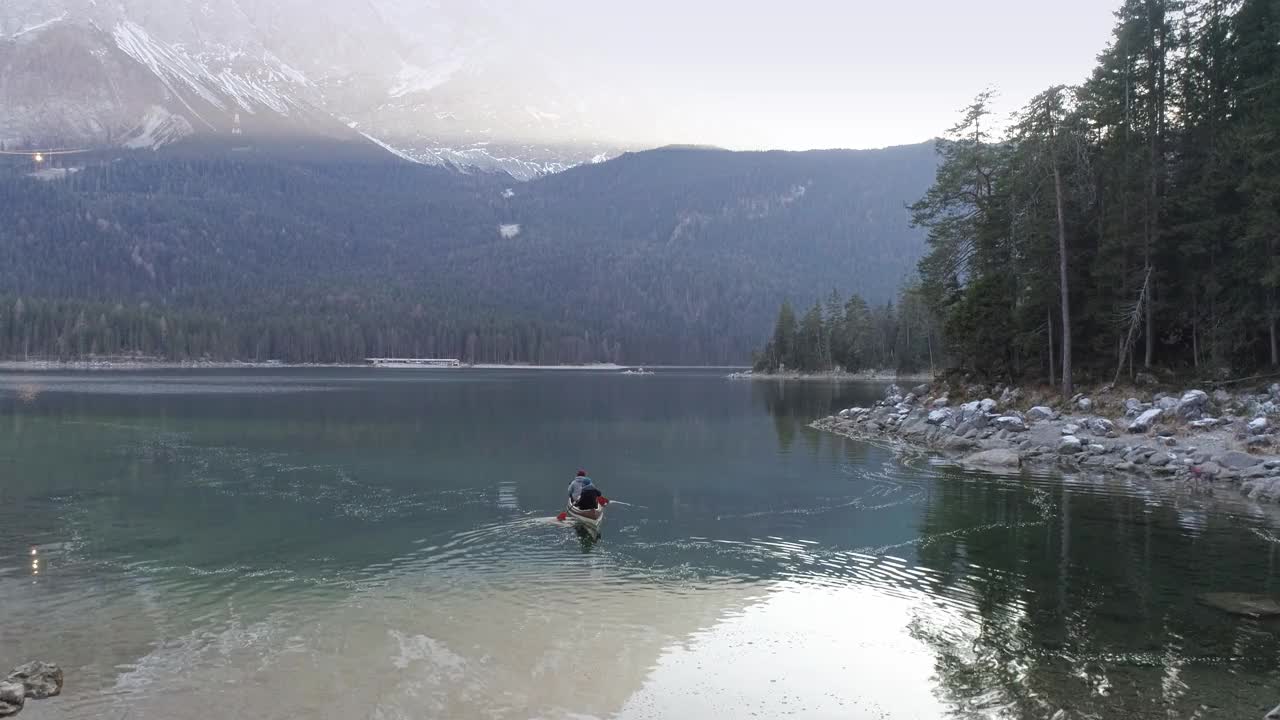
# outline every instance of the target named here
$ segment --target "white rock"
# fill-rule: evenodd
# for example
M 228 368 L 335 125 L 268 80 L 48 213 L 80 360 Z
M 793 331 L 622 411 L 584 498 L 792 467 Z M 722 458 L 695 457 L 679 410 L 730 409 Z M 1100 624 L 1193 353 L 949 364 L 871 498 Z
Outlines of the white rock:
M 1027 426 L 1023 420 L 1016 416 L 1009 415 L 997 417 L 994 422 L 999 428 L 1012 432 L 1022 432 L 1027 430 Z
M 1091 417 L 1086 419 L 1083 423 L 1091 432 L 1102 435 L 1112 432 L 1115 428 L 1113 423 L 1109 420 L 1099 417 Z
M 1162 414 L 1162 410 L 1157 407 L 1145 411 L 1138 416 L 1128 427 L 1128 431 L 1132 433 L 1144 433 L 1148 431 L 1154 423 Z
M 1065 424 L 1061 429 L 1061 434 L 1065 436 L 1076 435 L 1080 430 L 1080 425 L 1073 423 Z
M 1203 418 L 1203 419 L 1191 421 L 1188 426 L 1198 429 L 1208 429 L 1214 427 L 1220 423 L 1221 421 L 1215 418 Z
M 1079 438 L 1072 435 L 1068 435 L 1061 438 L 1058 448 L 1059 454 L 1075 454 L 1083 451 L 1083 443 Z
M 1093 401 L 1087 397 L 1083 397 L 1078 400 L 1076 404 L 1079 409 L 1085 412 L 1091 411 L 1093 406 Z
M 946 408 L 939 409 L 930 411 L 927 418 L 927 423 L 934 425 L 940 425 L 944 423 L 952 417 L 952 411 Z
M 984 413 L 991 413 L 998 405 L 997 401 L 990 398 L 986 398 L 979 402 L 979 410 Z
M 1250 434 L 1257 435 L 1265 433 L 1268 427 L 1268 420 L 1264 417 L 1254 419 L 1250 422 L 1247 427 Z

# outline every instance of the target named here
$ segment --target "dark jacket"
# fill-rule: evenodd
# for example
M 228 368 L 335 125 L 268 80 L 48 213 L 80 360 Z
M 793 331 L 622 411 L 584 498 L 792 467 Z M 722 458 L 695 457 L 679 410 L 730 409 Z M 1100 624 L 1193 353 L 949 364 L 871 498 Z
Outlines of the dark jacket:
M 586 510 L 598 509 L 599 505 L 599 501 L 603 494 L 593 485 L 588 485 L 582 489 L 576 504 L 579 509 Z

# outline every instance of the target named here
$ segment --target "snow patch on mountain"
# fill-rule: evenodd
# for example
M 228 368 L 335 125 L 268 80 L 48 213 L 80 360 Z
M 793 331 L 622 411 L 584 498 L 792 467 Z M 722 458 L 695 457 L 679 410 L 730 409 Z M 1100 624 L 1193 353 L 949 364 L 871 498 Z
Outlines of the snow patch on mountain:
M 24 35 L 41 30 L 55 24 L 63 21 L 67 19 L 68 13 L 65 11 L 57 17 L 49 19 L 21 29 L 10 36 L 11 38 L 16 39 Z
M 372 142 L 387 151 L 401 158 L 410 162 L 419 163 L 419 160 L 405 153 L 369 134 L 364 132 L 360 132 L 361 136 Z
M 194 133 L 194 129 L 189 121 L 181 115 L 175 115 L 160 106 L 152 106 L 134 130 L 129 133 L 121 143 L 122 146 L 133 149 L 156 149 L 178 141 Z
M 462 57 L 454 57 L 425 68 L 408 63 L 404 63 L 395 77 L 394 83 L 388 92 L 389 96 L 393 98 L 399 98 L 410 94 L 428 92 L 444 84 L 456 73 L 463 68 L 465 63 Z
M 219 110 L 228 111 L 227 98 L 245 112 L 252 113 L 265 108 L 281 115 L 288 115 L 296 104 L 292 97 L 255 78 L 233 71 L 231 61 L 236 59 L 237 51 L 202 54 L 203 63 L 191 57 L 178 48 L 155 39 L 142 27 L 131 21 L 124 21 L 114 27 L 113 36 L 119 48 L 150 70 L 161 79 L 174 95 L 181 98 L 183 89 L 193 92 L 201 99 Z M 303 85 L 310 84 L 301 73 L 288 65 L 269 63 L 275 57 L 268 53 L 258 65 L 265 80 L 287 82 Z M 183 100 L 194 115 L 200 115 Z M 215 72 L 210 66 L 220 66 Z

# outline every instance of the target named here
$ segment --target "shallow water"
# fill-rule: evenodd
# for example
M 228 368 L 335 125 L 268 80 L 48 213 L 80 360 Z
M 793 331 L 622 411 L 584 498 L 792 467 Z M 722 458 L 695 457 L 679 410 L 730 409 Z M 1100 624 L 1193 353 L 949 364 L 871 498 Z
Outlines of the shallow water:
M 1280 592 L 1280 529 L 1246 505 L 1215 504 L 1141 485 L 1051 476 L 1002 477 L 973 473 L 810 430 L 809 419 L 879 395 L 876 385 L 732 382 L 708 372 L 679 371 L 641 377 L 575 372 L 279 370 L 0 374 L 0 666 L 38 657 L 62 663 L 68 680 L 63 697 L 30 704 L 22 718 L 565 718 L 797 717 L 802 718 L 1254 718 L 1280 702 L 1280 624 L 1230 617 L 1195 602 L 1202 591 Z M 614 500 L 598 543 L 553 520 L 571 473 L 584 465 Z

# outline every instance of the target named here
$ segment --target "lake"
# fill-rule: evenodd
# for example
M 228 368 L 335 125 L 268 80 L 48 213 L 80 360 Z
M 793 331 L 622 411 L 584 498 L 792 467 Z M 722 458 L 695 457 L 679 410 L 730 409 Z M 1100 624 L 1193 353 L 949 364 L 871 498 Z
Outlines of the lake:
M 63 665 L 67 686 L 62 697 L 27 704 L 23 719 L 151 720 L 218 717 L 355 719 L 440 718 L 1257 718 L 1280 701 L 1280 623 L 1233 617 L 1196 603 L 1201 592 L 1280 592 L 1280 534 L 1273 519 L 1247 504 L 1193 497 L 1165 488 L 1078 476 L 980 474 L 811 430 L 809 420 L 881 396 L 877 385 L 730 381 L 714 371 L 660 371 L 651 377 L 576 371 L 274 369 L 0 374 L 0 666 L 40 658 Z M 582 466 L 613 501 L 598 542 L 556 521 L 569 479 Z

